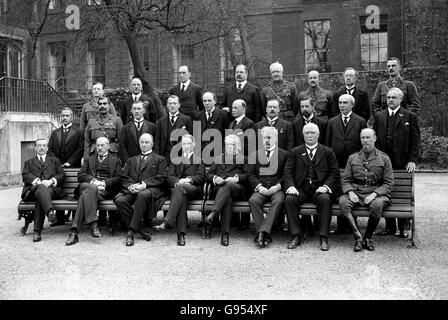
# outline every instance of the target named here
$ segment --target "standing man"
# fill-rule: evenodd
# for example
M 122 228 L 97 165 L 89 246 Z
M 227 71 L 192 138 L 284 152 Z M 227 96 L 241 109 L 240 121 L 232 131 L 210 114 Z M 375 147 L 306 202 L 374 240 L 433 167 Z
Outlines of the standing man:
M 95 145 L 97 138 L 103 136 L 108 138 L 110 146 L 109 152 L 118 156 L 121 133 L 123 125 L 121 119 L 118 117 L 114 117 L 109 114 L 110 102 L 107 97 L 103 96 L 103 97 L 98 98 L 99 114 L 97 118 L 90 119 L 85 129 L 84 136 L 84 161 L 87 161 L 88 157 L 96 151 Z
M 180 105 L 180 112 L 188 116 L 193 120 L 197 112 L 204 109 L 202 98 L 202 90 L 199 86 L 194 83 L 190 81 L 191 74 L 188 67 L 184 65 L 179 67 L 178 77 L 179 76 L 180 83 L 174 86 L 169 89 L 169 94 L 178 96 Z
M 81 117 L 80 122 L 80 129 L 84 130 L 89 120 L 98 117 L 99 112 L 98 103 L 98 98 L 104 96 L 104 85 L 99 82 L 95 82 L 92 87 L 92 93 L 93 97 L 90 101 L 83 105 Z M 111 116 L 116 117 L 117 115 L 116 109 L 112 103 L 110 105 L 109 112 Z
M 300 105 L 298 97 L 297 90 L 294 84 L 283 79 L 283 66 L 278 62 L 274 62 L 270 67 L 271 76 L 273 81 L 263 88 L 261 94 L 261 98 L 264 111 L 267 106 L 267 102 L 272 99 L 277 99 L 280 104 L 279 118 L 286 120 L 290 122 L 293 122 L 299 110 Z
M 151 123 L 156 123 L 157 119 L 165 115 L 165 112 L 161 113 L 156 111 L 155 105 L 152 99 L 142 93 L 143 88 L 142 81 L 138 78 L 133 78 L 130 83 L 130 89 L 131 95 L 124 100 L 122 104 L 120 113 L 122 121 L 124 125 L 128 123 L 133 121 L 133 115 L 131 111 L 134 102 L 141 101 L 145 110 L 144 115 L 144 119 L 153 122 Z
M 217 130 L 220 132 L 222 139 L 225 135 L 225 129 L 227 129 L 229 125 L 228 113 L 216 107 L 216 95 L 212 92 L 208 91 L 203 94 L 202 99 L 205 109 L 197 113 L 195 118 L 201 122 L 201 137 L 206 130 L 213 129 Z M 202 141 L 202 149 L 208 144 L 212 142 Z
M 420 109 L 420 98 L 415 85 L 412 81 L 404 80 L 400 74 L 400 69 L 401 67 L 399 58 L 391 57 L 387 62 L 387 67 L 389 74 L 389 78 L 387 81 L 383 81 L 379 83 L 375 91 L 372 101 L 372 112 L 374 116 L 380 111 L 388 108 L 387 92 L 393 87 L 398 88 L 402 91 L 403 95 L 401 106 L 417 115 Z
M 414 172 L 420 151 L 420 131 L 416 114 L 401 107 L 404 96 L 403 92 L 398 88 L 392 88 L 387 93 L 387 109 L 379 112 L 375 115 L 375 119 L 373 127 L 377 134 L 376 147 L 387 154 L 391 161 L 393 169 L 403 169 L 409 172 Z M 380 235 L 396 234 L 396 222 L 395 218 L 386 218 L 386 229 L 380 232 Z M 399 236 L 403 238 L 408 238 L 409 219 L 398 219 Z
M 116 196 L 114 201 L 118 209 L 122 219 L 125 223 L 128 230 L 125 242 L 126 246 L 134 246 L 134 235 L 139 232 L 145 241 L 151 241 L 151 234 L 140 230 L 140 225 L 143 217 L 146 215 L 151 219 L 155 217 L 157 213 L 157 202 L 164 194 L 162 189 L 166 179 L 168 167 L 167 162 L 165 158 L 157 154 L 152 150 L 154 143 L 153 137 L 147 133 L 143 133 L 139 141 L 141 153 L 128 159 L 122 171 L 122 191 Z
M 303 135 L 303 128 L 305 124 L 312 123 L 316 124 L 319 128 L 320 135 L 319 138 L 319 143 L 325 144 L 327 122 L 317 117 L 315 113 L 315 108 L 313 99 L 309 98 L 308 99 L 300 101 L 300 116 L 297 116 L 297 119 L 293 122 L 294 138 L 294 146 L 298 146 L 305 143 Z
M 232 105 L 235 100 L 240 99 L 244 100 L 246 104 L 246 116 L 250 119 L 255 123 L 261 120 L 263 113 L 262 104 L 260 96 L 260 91 L 256 86 L 252 84 L 247 81 L 248 75 L 248 70 L 246 66 L 242 64 L 236 66 L 235 73 L 235 77 L 236 83 L 233 84 L 225 88 L 223 96 L 223 100 L 221 104 L 221 108 L 226 111 L 231 115 L 232 113 Z
M 72 124 L 73 116 L 73 110 L 68 107 L 64 107 L 61 111 L 61 120 L 62 126 L 51 133 L 48 146 L 48 154 L 57 158 L 60 160 L 64 168 L 81 168 L 81 158 L 83 157 L 84 139 L 84 134 L 82 130 Z M 65 224 L 64 210 L 57 210 L 56 213 L 57 221 L 50 226 L 52 226 Z
M 48 139 L 38 139 L 35 144 L 35 150 L 37 155 L 31 159 L 25 162 L 22 175 L 24 185 L 21 197 L 23 201 L 36 201 L 34 216 L 34 227 L 33 242 L 37 242 L 41 241 L 41 233 L 44 224 L 45 216 L 47 216 L 50 223 L 56 222 L 56 216 L 53 208 L 52 199 L 59 199 L 63 197 L 64 193 L 60 187 L 63 183 L 64 173 L 61 162 L 58 159 L 47 154 L 48 150 Z M 25 236 L 27 227 L 23 227 L 20 232 Z
M 182 157 L 176 159 L 170 165 L 167 181 L 171 189 L 171 203 L 166 216 L 159 225 L 154 228 L 158 231 L 164 231 L 176 225 L 178 236 L 177 245 L 181 246 L 185 246 L 185 238 L 188 218 L 187 215 L 187 201 L 202 197 L 202 188 L 205 181 L 205 168 L 200 158 L 193 155 L 195 143 L 193 135 L 186 134 L 182 138 Z
M 290 233 L 292 237 L 287 247 L 289 249 L 294 249 L 303 243 L 305 235 L 299 223 L 300 205 L 303 203 L 309 201 L 316 203 L 319 217 L 320 233 L 320 250 L 325 251 L 329 251 L 328 237 L 331 220 L 332 199 L 334 199 L 338 196 L 337 191 L 340 175 L 336 157 L 333 151 L 329 148 L 318 143 L 319 129 L 316 124 L 310 123 L 303 127 L 303 134 L 306 143 L 293 149 L 290 153 L 284 171 L 284 188 L 286 191 L 286 196 L 285 203 Z
M 282 190 L 285 164 L 288 157 L 288 152 L 277 147 L 277 130 L 273 127 L 262 127 L 261 132 L 263 147 L 251 157 L 257 159 L 256 164 L 249 164 L 249 180 L 251 188 L 254 192 L 250 198 L 249 203 L 257 234 L 254 240 L 261 249 L 273 242 L 270 233 L 275 220 L 282 207 L 285 194 Z M 269 201 L 271 202 L 269 210 L 264 218 L 263 205 Z
M 330 91 L 319 86 L 319 72 L 314 70 L 313 70 L 308 73 L 308 81 L 309 88 L 299 93 L 299 101 L 305 100 L 310 98 L 314 100 L 315 110 L 316 116 L 321 119 L 325 122 L 338 113 L 333 114 L 332 103 L 332 95 Z
M 278 115 L 280 110 L 279 105 L 279 101 L 276 99 L 272 99 L 267 102 L 266 111 L 266 118 L 262 119 L 260 122 L 256 123 L 255 128 L 257 133 L 257 137 L 259 137 L 261 129 L 266 126 L 273 127 L 277 128 L 278 138 L 277 144 L 280 149 L 287 150 L 291 150 L 294 146 L 294 135 L 292 123 L 283 119 L 280 119 Z
M 348 158 L 351 154 L 360 150 L 361 146 L 360 134 L 361 130 L 367 127 L 366 120 L 352 112 L 355 101 L 352 95 L 344 94 L 339 97 L 339 104 L 340 116 L 336 116 L 329 120 L 327 125 L 325 145 L 333 149 L 333 150 L 336 155 L 338 163 L 340 168 L 345 168 Z
M 146 112 L 146 108 L 144 106 L 144 102 L 140 101 L 136 101 L 132 103 L 131 113 L 133 120 L 129 122 L 123 127 L 121 137 L 120 139 L 121 155 L 122 164 L 125 164 L 129 158 L 141 153 L 139 143 L 139 139 L 143 133 L 149 133 L 154 137 L 156 134 L 157 127 L 154 123 L 144 119 L 144 116 Z
M 214 216 L 220 217 L 221 227 L 221 245 L 225 246 L 229 246 L 229 235 L 232 217 L 232 200 L 247 200 L 247 187 L 248 177 L 246 164 L 247 160 L 241 152 L 241 141 L 236 135 L 232 134 L 225 137 L 225 153 L 216 157 L 214 162 L 207 173 L 207 180 L 214 185 L 216 192 L 213 207 L 211 212 L 204 220 L 204 226 L 202 232 L 202 238 L 211 238 Z
M 374 251 L 374 244 L 372 238 L 374 231 L 379 223 L 384 208 L 391 204 L 390 200 L 394 179 L 392 166 L 389 157 L 384 153 L 375 148 L 376 135 L 374 130 L 367 128 L 361 131 L 362 150 L 357 153 L 352 154 L 349 158 L 343 174 L 341 178 L 342 194 L 339 200 L 341 211 L 343 215 L 346 219 L 355 239 L 354 251 L 359 252 L 364 248 L 370 251 Z M 366 230 L 363 239 L 352 213 L 352 208 L 356 206 L 368 206 L 370 213 Z
M 98 229 L 98 218 L 97 213 L 98 201 L 112 199 L 118 192 L 120 187 L 121 165 L 119 158 L 115 155 L 109 154 L 109 140 L 105 137 L 99 137 L 96 141 L 96 154 L 83 163 L 82 169 L 78 172 L 78 179 L 79 185 L 75 194 L 79 195 L 76 212 L 73 219 L 71 231 L 66 242 L 67 246 L 76 244 L 79 240 L 78 235 L 83 223 L 90 225 L 91 229 L 91 235 L 96 238 L 103 236 Z
M 241 99 L 238 99 L 233 102 L 232 107 L 232 115 L 235 119 L 230 123 L 229 128 L 233 130 L 233 134 L 236 134 L 240 139 L 242 143 L 244 151 L 244 156 L 248 156 L 249 138 L 248 140 L 247 135 L 244 139 L 246 130 L 254 130 L 255 126 L 254 122 L 248 118 L 245 114 L 246 110 L 246 105 L 245 101 Z M 256 138 L 255 134 L 253 138 Z
M 340 87 L 334 92 L 333 97 L 333 109 L 332 114 L 336 116 L 339 112 L 338 108 L 339 102 L 339 97 L 344 94 L 349 94 L 353 96 L 355 100 L 355 103 L 352 111 L 356 114 L 363 118 L 368 122 L 370 118 L 370 107 L 368 93 L 360 88 L 356 84 L 358 77 L 356 70 L 350 67 L 345 69 L 343 76 L 344 81 L 345 85 Z
M 186 130 L 185 134 L 186 133 L 192 133 L 192 121 L 190 117 L 179 112 L 180 105 L 178 96 L 172 95 L 168 97 L 167 106 L 169 113 L 165 116 L 158 120 L 157 124 L 156 141 L 154 149 L 155 149 L 155 152 L 165 157 L 169 160 L 172 147 L 177 144 L 180 140 L 180 138 L 176 140 L 171 140 L 171 134 L 174 130 L 181 129 Z

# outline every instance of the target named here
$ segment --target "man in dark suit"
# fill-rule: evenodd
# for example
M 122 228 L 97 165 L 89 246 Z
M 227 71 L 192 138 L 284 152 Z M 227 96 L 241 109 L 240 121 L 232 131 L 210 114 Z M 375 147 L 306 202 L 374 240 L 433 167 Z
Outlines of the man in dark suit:
M 354 97 L 348 94 L 344 94 L 339 97 L 339 104 L 340 116 L 336 116 L 328 121 L 326 132 L 326 140 L 325 145 L 333 149 L 333 150 L 336 155 L 338 162 L 340 168 L 345 168 L 348 158 L 351 154 L 360 150 L 362 146 L 360 139 L 360 134 L 361 130 L 367 127 L 366 120 L 352 112 L 353 107 L 355 103 Z
M 145 241 L 151 241 L 151 234 L 141 230 L 140 225 L 144 215 L 148 215 L 150 220 L 157 215 L 157 202 L 164 194 L 162 188 L 166 181 L 168 166 L 165 158 L 155 153 L 152 149 L 154 143 L 153 137 L 147 133 L 143 133 L 139 141 L 141 154 L 137 155 L 128 159 L 122 171 L 122 176 L 121 180 L 122 186 L 122 191 L 116 196 L 114 201 L 120 213 L 121 217 L 124 221 L 128 230 L 125 242 L 126 246 L 134 246 L 134 235 L 139 232 Z
M 139 139 L 143 133 L 149 133 L 154 137 L 156 133 L 157 126 L 153 123 L 149 121 L 144 119 L 144 114 L 147 113 L 142 101 L 137 101 L 133 102 L 131 111 L 133 120 L 125 125 L 122 130 L 120 149 L 122 164 L 125 164 L 129 158 L 141 153 L 140 152 Z
M 203 94 L 202 98 L 205 110 L 200 111 L 196 115 L 196 119 L 200 121 L 201 125 L 202 149 L 207 145 L 212 143 L 216 139 L 211 139 L 211 142 L 204 138 L 204 133 L 208 130 L 217 130 L 220 135 L 220 140 L 215 142 L 222 144 L 222 140 L 225 135 L 225 129 L 227 129 L 229 125 L 229 121 L 228 116 L 226 112 L 220 109 L 215 106 L 216 102 L 216 95 L 212 92 L 208 91 Z M 215 132 L 209 131 L 207 132 L 211 134 Z M 210 156 L 217 154 L 216 152 Z
M 167 181 L 171 189 L 171 203 L 166 216 L 159 225 L 154 228 L 158 231 L 164 231 L 176 225 L 178 236 L 177 244 L 180 246 L 185 246 L 185 238 L 188 218 L 187 215 L 187 204 L 188 200 L 196 199 L 202 197 L 202 188 L 205 181 L 205 167 L 202 163 L 201 158 L 194 156 L 193 151 L 195 145 L 194 136 L 187 134 L 182 137 L 182 156 L 173 160 L 170 165 Z
M 303 126 L 309 123 L 315 123 L 319 128 L 320 133 L 319 138 L 319 143 L 325 144 L 325 139 L 327 122 L 322 120 L 316 116 L 314 109 L 315 109 L 314 101 L 310 98 L 300 101 L 300 113 L 296 119 L 293 123 L 294 137 L 294 146 L 298 146 L 305 143 L 303 135 Z
M 202 98 L 202 90 L 199 86 L 194 83 L 190 81 L 191 74 L 187 66 L 179 66 L 179 70 L 178 74 L 180 83 L 174 86 L 169 89 L 169 94 L 178 96 L 180 105 L 180 112 L 188 116 L 193 120 L 197 112 L 204 109 Z
M 75 194 L 79 195 L 76 211 L 72 223 L 72 228 L 66 243 L 67 246 L 76 244 L 79 240 L 78 235 L 83 223 L 90 225 L 91 229 L 91 235 L 96 238 L 103 236 L 98 229 L 98 218 L 97 213 L 98 201 L 112 199 L 117 193 L 120 187 L 121 163 L 118 157 L 108 153 L 109 149 L 109 140 L 105 137 L 99 137 L 96 142 L 96 155 L 91 157 L 83 163 L 82 169 L 78 172 L 78 182 L 80 183 Z
M 246 104 L 246 116 L 255 123 L 261 121 L 264 111 L 262 105 L 259 88 L 247 81 L 248 74 L 248 70 L 245 65 L 239 64 L 235 70 L 235 78 L 236 82 L 224 89 L 223 98 L 221 105 L 222 110 L 229 112 L 229 116 L 232 115 L 232 105 L 235 100 L 240 99 L 244 100 Z
M 156 140 L 154 148 L 155 152 L 165 157 L 169 160 L 172 147 L 177 144 L 180 140 L 182 135 L 188 133 L 192 133 L 192 121 L 190 117 L 179 112 L 180 105 L 179 101 L 179 97 L 173 95 L 167 98 L 167 106 L 169 114 L 161 118 L 157 123 Z M 171 140 L 171 133 L 175 130 L 180 133 L 177 136 L 180 138 Z M 182 128 L 182 131 L 178 130 Z
M 63 167 L 68 168 L 77 168 L 81 167 L 81 160 L 83 156 L 84 140 L 84 134 L 82 130 L 72 124 L 73 116 L 73 109 L 66 107 L 61 110 L 61 120 L 62 126 L 51 133 L 48 146 L 48 154 L 57 158 L 61 161 Z M 64 210 L 57 210 L 56 213 L 57 221 L 50 226 L 52 226 L 65 224 Z
M 376 147 L 387 154 L 391 160 L 393 169 L 403 169 L 409 172 L 414 172 L 420 151 L 420 131 L 416 114 L 401 107 L 402 100 L 404 95 L 402 91 L 398 88 L 391 88 L 387 94 L 387 109 L 379 112 L 375 115 L 375 119 L 373 127 L 377 135 Z M 380 232 L 380 235 L 396 234 L 396 220 L 393 218 L 386 218 L 386 229 Z M 398 219 L 399 236 L 406 239 L 408 236 L 409 223 L 408 219 Z
M 278 134 L 276 128 L 272 127 L 263 127 L 261 130 L 262 142 L 262 146 L 259 147 L 257 152 L 251 155 L 248 160 L 250 164 L 249 167 L 249 181 L 251 188 L 254 192 L 250 198 L 249 203 L 257 234 L 254 240 L 261 249 L 273 242 L 270 233 L 275 220 L 282 207 L 285 194 L 282 189 L 284 172 L 284 168 L 288 155 L 287 151 L 278 148 L 277 143 Z M 264 218 L 263 205 L 269 201 L 271 202 L 269 210 Z M 255 165 L 251 162 L 256 159 Z
M 165 114 L 157 111 L 155 105 L 152 99 L 142 93 L 143 86 L 141 80 L 138 78 L 133 78 L 130 83 L 130 89 L 131 95 L 124 100 L 121 105 L 120 114 L 123 124 L 124 125 L 128 123 L 133 121 L 133 115 L 131 111 L 134 102 L 139 101 L 143 102 L 143 105 L 145 109 L 144 119 L 154 123 L 161 117 Z
M 278 117 L 279 111 L 279 101 L 276 99 L 272 99 L 267 102 L 266 113 L 266 118 L 264 118 L 255 125 L 256 133 L 257 131 L 257 138 L 260 139 L 261 129 L 266 126 L 275 127 L 277 130 L 278 135 L 278 139 L 277 144 L 278 148 L 285 150 L 291 150 L 294 146 L 294 135 L 292 123 Z
M 236 135 L 232 134 L 225 137 L 225 153 L 216 157 L 214 162 L 207 174 L 207 180 L 214 185 L 216 192 L 213 208 L 210 214 L 206 217 L 202 233 L 202 238 L 211 238 L 213 224 L 213 220 L 216 215 L 220 216 L 221 226 L 221 245 L 225 246 L 229 246 L 229 235 L 232 216 L 232 200 L 243 200 L 247 199 L 247 174 L 246 159 L 241 152 L 241 141 Z
M 368 93 L 360 88 L 356 85 L 357 77 L 357 73 L 355 69 L 351 68 L 346 68 L 343 74 L 343 77 L 345 85 L 337 89 L 333 94 L 333 110 L 332 115 L 339 115 L 339 97 L 344 94 L 349 94 L 353 96 L 355 100 L 355 103 L 352 111 L 356 114 L 363 118 L 368 122 L 370 118 L 370 107 Z
M 319 216 L 320 232 L 320 250 L 325 251 L 329 251 L 328 237 L 331 218 L 332 200 L 338 196 L 338 188 L 340 175 L 336 156 L 331 149 L 318 143 L 319 129 L 316 124 L 310 123 L 303 127 L 305 143 L 295 148 L 290 152 L 284 171 L 284 188 L 286 192 L 285 204 L 287 213 L 289 228 L 292 237 L 287 247 L 289 249 L 294 249 L 302 243 L 305 235 L 300 225 L 299 219 L 300 209 L 300 205 L 305 202 L 310 201 L 317 204 L 317 212 Z
M 61 162 L 58 159 L 47 154 L 48 150 L 48 139 L 37 139 L 35 146 L 36 156 L 25 162 L 22 175 L 24 185 L 21 197 L 23 201 L 36 201 L 34 216 L 34 227 L 33 242 L 41 241 L 41 233 L 44 224 L 45 216 L 47 216 L 50 223 L 56 222 L 56 217 L 52 203 L 52 199 L 58 199 L 63 197 L 64 193 L 60 187 L 63 183 L 64 173 Z M 21 231 L 22 235 L 26 233 L 26 229 L 24 226 Z

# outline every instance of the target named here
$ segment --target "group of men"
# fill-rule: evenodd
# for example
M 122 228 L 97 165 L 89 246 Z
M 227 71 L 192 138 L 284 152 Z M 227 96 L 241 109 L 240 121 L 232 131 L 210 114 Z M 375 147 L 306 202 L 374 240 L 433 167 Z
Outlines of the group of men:
M 177 229 L 177 245 L 184 246 L 188 220 L 187 201 L 203 197 L 203 184 L 208 181 L 213 187 L 214 203 L 212 211 L 205 217 L 201 232 L 203 238 L 211 238 L 214 227 L 221 226 L 221 245 L 228 246 L 232 219 L 241 218 L 240 227 L 248 227 L 250 215 L 236 216 L 232 211 L 232 200 L 248 200 L 256 231 L 255 241 L 261 249 L 272 243 L 271 232 L 274 227 L 280 228 L 287 224 L 291 237 L 287 247 L 292 250 L 303 243 L 313 228 L 318 230 L 321 250 L 328 251 L 332 203 L 339 202 L 344 218 L 338 220 L 337 232 L 352 232 L 355 239 L 354 251 L 374 250 L 372 236 L 380 220 L 383 208 L 389 205 L 393 181 L 393 168 L 414 172 L 419 153 L 420 135 L 416 113 L 419 109 L 419 97 L 414 84 L 399 75 L 400 64 L 398 59 L 392 58 L 388 60 L 389 80 L 379 83 L 370 105 L 368 94 L 356 85 L 357 75 L 353 68 L 347 68 L 343 74 L 345 85 L 333 92 L 319 87 L 319 72 L 308 72 L 308 89 L 299 93 L 295 85 L 283 79 L 283 66 L 277 62 L 270 66 L 272 82 L 261 90 L 247 81 L 248 71 L 246 66 L 238 65 L 235 70 L 235 83 L 225 88 L 221 105 L 217 104 L 216 94 L 210 91 L 202 92 L 201 88 L 190 81 L 191 74 L 186 65 L 179 68 L 180 83 L 170 88 L 165 110 L 158 110 L 153 100 L 142 94 L 142 81 L 137 78 L 131 79 L 131 96 L 123 102 L 118 111 L 103 93 L 103 84 L 97 83 L 92 87 L 93 99 L 83 107 L 80 129 L 72 125 L 73 110 L 65 107 L 61 112 L 62 127 L 52 132 L 50 139 L 39 139 L 36 143 L 37 156 L 24 164 L 23 179 L 25 184 L 22 199 L 36 201 L 33 241 L 40 241 L 45 215 L 52 224 L 63 224 L 64 214 L 53 211 L 51 200 L 62 196 L 63 167 L 79 167 L 83 158 L 83 163 L 78 175 L 79 186 L 75 191 L 78 202 L 67 244 L 72 245 L 79 241 L 78 234 L 83 224 L 90 224 L 92 237 L 100 237 L 97 204 L 98 200 L 113 199 L 119 212 L 109 211 L 109 231 L 112 235 L 120 220 L 127 230 L 125 245 L 133 246 L 136 233 L 149 242 L 151 234 L 142 230 L 142 222 L 151 223 L 165 199 L 171 198 L 171 204 L 162 222 L 153 228 L 161 232 L 173 228 Z M 357 222 L 351 211 L 355 205 L 368 206 L 371 213 L 365 234 L 361 235 Z M 300 216 L 300 205 L 305 202 L 316 202 L 318 216 L 313 225 L 309 216 Z M 386 219 L 386 228 L 379 235 L 396 234 L 396 219 Z M 399 218 L 397 236 L 408 237 L 408 221 Z M 265 214 L 263 207 L 268 201 L 271 207 Z M 195 128 L 200 128 L 199 140 Z

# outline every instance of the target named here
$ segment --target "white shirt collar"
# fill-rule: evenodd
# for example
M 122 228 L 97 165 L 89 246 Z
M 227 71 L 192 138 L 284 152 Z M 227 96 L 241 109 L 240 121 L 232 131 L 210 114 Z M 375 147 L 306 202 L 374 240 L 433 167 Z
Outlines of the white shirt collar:
M 172 115 L 170 112 L 169 115 L 170 118 L 174 116 L 176 118 L 177 118 L 180 112 L 179 111 L 175 113 L 177 114 Z
M 64 129 L 68 129 L 72 127 L 72 123 L 70 123 L 66 126 L 62 125 L 63 130 Z
M 183 154 L 183 156 L 189 159 L 191 159 L 189 158 L 193 155 L 193 151 L 188 154 L 187 155 Z
M 275 117 L 272 119 L 271 120 L 268 116 L 267 118 L 268 122 L 278 121 L 276 120 L 278 120 L 278 116 Z
M 309 149 L 315 149 L 318 145 L 318 143 L 315 144 L 311 146 L 306 145 L 306 148 Z
M 184 86 L 184 90 L 186 90 L 191 82 L 192 81 L 188 80 L 187 81 L 183 83 L 181 82 L 180 86 L 181 90 L 183 85 Z
M 138 101 L 138 98 L 139 100 L 142 94 L 141 91 L 140 93 L 136 95 L 133 93 L 132 92 L 132 97 L 134 101 L 136 97 Z
M 235 118 L 236 123 L 238 124 L 245 116 L 246 115 L 243 115 L 237 118 Z
M 152 153 L 152 150 L 149 151 L 145 153 L 142 152 L 142 155 L 147 156 L 151 153 Z
M 345 85 L 346 89 L 351 91 L 351 90 L 355 89 L 355 86 L 357 85 L 353 85 L 350 87 L 346 85 L 346 87 Z
M 265 149 L 265 152 L 270 151 L 271 153 L 270 152 L 270 157 L 272 157 L 272 153 L 276 150 L 277 146 L 275 145 L 271 146 L 269 149 Z
M 239 85 L 241 82 L 241 88 L 245 88 L 243 87 L 247 84 L 247 80 L 240 82 L 236 81 L 236 87 L 237 89 Z
M 390 117 L 393 111 L 395 114 L 396 114 L 400 108 L 402 106 L 399 106 L 399 107 L 393 110 L 388 107 L 388 113 Z
M 209 111 L 205 110 L 206 113 L 214 114 L 212 113 L 214 112 L 216 108 L 215 105 L 212 109 L 212 110 Z
M 352 111 L 351 111 L 346 115 L 345 115 L 341 113 L 342 118 L 347 117 L 349 117 L 350 118 L 352 114 Z
M 43 160 L 45 162 L 47 154 L 43 154 L 45 155 L 38 155 L 37 154 L 38 160 L 40 156 Z
M 302 116 L 305 121 L 311 121 L 313 119 L 314 115 L 314 113 L 312 113 L 308 119 L 306 117 Z
M 134 122 L 137 123 L 143 123 L 144 119 L 145 118 L 140 118 L 142 119 L 138 120 L 134 118 Z

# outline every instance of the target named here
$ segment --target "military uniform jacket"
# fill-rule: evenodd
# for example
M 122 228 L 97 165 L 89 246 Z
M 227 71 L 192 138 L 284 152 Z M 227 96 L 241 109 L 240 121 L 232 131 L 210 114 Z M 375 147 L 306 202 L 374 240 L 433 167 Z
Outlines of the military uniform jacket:
M 400 76 L 397 80 L 395 86 L 393 86 L 391 79 L 379 83 L 375 91 L 374 96 L 372 100 L 372 111 L 375 116 L 377 112 L 382 110 L 387 109 L 387 92 L 393 87 L 397 87 L 402 91 L 404 95 L 401 104 L 402 107 L 416 114 L 417 114 L 420 109 L 420 98 L 415 85 L 412 81 L 405 80 Z
M 275 122 L 273 126 L 277 129 L 278 135 L 278 140 L 277 144 L 280 149 L 287 150 L 291 150 L 294 146 L 294 135 L 292 123 L 283 119 L 278 118 Z M 265 118 L 255 125 L 258 141 L 261 141 L 261 134 L 260 130 L 264 127 L 269 125 L 269 121 Z
M 92 100 L 83 105 L 81 117 L 80 122 L 80 127 L 83 131 L 90 119 L 94 119 L 98 117 L 99 116 L 99 112 L 98 108 L 97 101 L 94 97 Z M 116 117 L 117 113 L 115 108 L 112 102 L 109 102 L 109 113 L 112 117 Z
M 83 157 L 84 143 L 84 135 L 83 131 L 79 128 L 72 125 L 66 134 L 65 142 L 64 146 L 61 145 L 62 135 L 62 127 L 57 129 L 52 132 L 49 140 L 48 147 L 48 154 L 56 157 L 60 160 L 62 164 L 69 163 L 71 167 L 78 168 L 81 166 L 81 158 Z M 61 147 L 63 147 L 64 149 L 65 156 L 66 157 L 62 158 L 60 153 Z
M 111 190 L 118 192 L 121 186 L 121 163 L 120 159 L 116 156 L 112 154 L 108 153 L 108 155 L 103 161 L 108 163 L 109 170 L 109 174 L 108 178 L 104 179 L 106 185 L 106 189 Z M 89 183 L 96 178 L 97 166 L 96 168 L 97 154 L 96 152 L 94 155 L 90 157 L 87 161 L 84 161 L 83 165 L 78 173 L 78 183 Z
M 84 137 L 84 161 L 88 158 L 90 154 L 94 153 L 96 146 L 96 139 L 100 137 L 104 137 L 108 138 L 110 145 L 110 151 L 118 154 L 119 150 L 120 139 L 123 126 L 121 119 L 118 117 L 114 117 L 110 116 L 103 120 L 99 118 L 95 119 L 90 119 L 85 129 Z
M 367 159 L 363 150 L 357 153 L 352 154 L 349 158 L 346 166 L 341 178 L 342 193 L 347 193 L 350 191 L 361 194 L 369 194 L 374 192 L 381 196 L 391 197 L 391 193 L 394 182 L 394 177 L 391 162 L 388 156 L 384 153 L 375 148 L 371 152 Z
M 272 82 L 262 89 L 261 96 L 262 100 L 263 110 L 266 110 L 267 102 L 272 99 L 277 99 L 280 103 L 280 111 L 284 112 L 287 116 L 293 116 L 297 115 L 300 109 L 300 104 L 296 87 L 293 83 L 283 80 L 279 83 Z M 289 112 L 285 112 L 286 111 L 291 111 Z
M 333 102 L 332 95 L 330 91 L 319 86 L 314 90 L 310 88 L 299 93 L 299 101 L 306 100 L 310 98 L 314 100 L 315 106 L 315 112 L 316 116 L 321 117 L 326 117 L 331 118 L 337 114 L 333 114 L 333 110 L 332 103 Z

